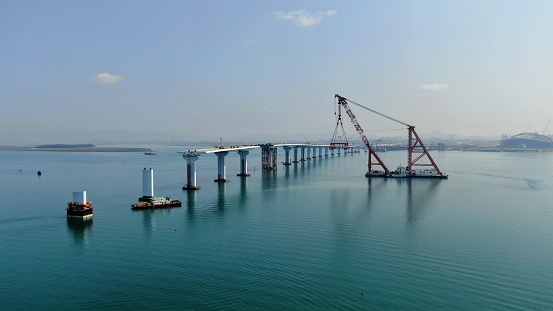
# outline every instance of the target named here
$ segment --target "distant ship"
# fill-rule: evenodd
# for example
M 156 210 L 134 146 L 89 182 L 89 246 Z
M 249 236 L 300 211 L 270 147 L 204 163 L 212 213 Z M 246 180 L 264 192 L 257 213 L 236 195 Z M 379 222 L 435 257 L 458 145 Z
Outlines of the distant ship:
M 134 210 L 157 209 L 158 208 L 182 207 L 182 202 L 178 200 L 171 200 L 170 197 L 153 197 L 153 198 L 137 203 L 131 205 L 131 209 Z M 142 201 L 145 198 L 141 198 Z
M 93 209 L 92 202 L 86 200 L 86 191 L 83 190 L 79 191 L 73 191 L 73 202 L 67 202 L 68 207 L 67 208 L 67 218 L 90 219 L 93 217 Z
M 157 153 L 151 149 L 149 149 L 149 151 L 143 153 L 146 155 L 157 155 Z

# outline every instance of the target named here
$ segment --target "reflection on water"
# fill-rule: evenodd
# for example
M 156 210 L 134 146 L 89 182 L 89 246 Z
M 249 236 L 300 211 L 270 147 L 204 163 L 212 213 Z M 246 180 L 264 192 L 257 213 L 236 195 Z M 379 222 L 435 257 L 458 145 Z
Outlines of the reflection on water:
M 187 190 L 187 200 L 186 204 L 187 208 L 187 219 L 189 224 L 193 224 L 195 219 L 195 210 L 197 199 L 197 191 L 193 191 L 189 190 L 188 192 Z
M 407 195 L 406 199 L 407 203 L 407 210 L 406 215 L 407 219 L 407 223 L 412 224 L 419 218 L 420 218 L 425 208 L 434 196 L 438 185 L 445 180 L 437 179 L 417 179 L 415 180 L 409 178 L 405 179 L 398 179 L 398 182 L 406 183 L 407 187 Z M 412 190 L 414 186 L 415 191 Z
M 284 169 L 284 174 L 285 172 L 284 176 L 286 177 L 289 177 L 290 175 L 290 165 L 283 165 Z
M 264 170 L 262 173 L 262 189 L 266 190 L 267 189 L 272 187 L 276 185 L 277 181 L 277 170 L 273 170 L 267 171 L 269 170 Z
M 196 208 L 197 192 L 196 190 L 188 190 L 187 193 L 187 206 L 189 210 L 194 208 L 195 206 Z
M 68 218 L 67 221 L 68 230 L 71 232 L 76 243 L 82 245 L 88 245 L 88 235 L 91 229 L 93 223 L 92 219 L 85 220 L 72 218 Z
M 142 220 L 144 231 L 147 233 L 151 233 L 155 227 L 155 219 L 153 213 L 154 215 L 154 210 L 142 210 L 144 211 L 139 211 L 141 212 L 143 216 L 143 220 Z
M 241 177 L 240 182 L 240 201 L 242 207 L 247 200 L 247 178 L 245 177 Z
M 225 210 L 225 195 L 226 183 L 218 183 L 217 200 L 217 209 L 218 213 L 223 214 Z
M 157 215 L 170 213 L 171 209 L 172 208 L 160 208 L 158 209 L 153 209 L 134 211 L 132 212 L 141 213 L 142 213 L 143 219 L 142 221 L 144 230 L 146 233 L 151 234 L 156 228 L 156 219 Z

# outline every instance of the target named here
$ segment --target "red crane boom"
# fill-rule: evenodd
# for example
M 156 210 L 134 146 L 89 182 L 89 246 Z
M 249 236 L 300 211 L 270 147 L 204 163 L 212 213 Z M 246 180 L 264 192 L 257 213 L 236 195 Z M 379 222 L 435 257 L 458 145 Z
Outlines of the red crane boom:
M 355 128 L 361 137 L 361 138 L 367 147 L 369 152 L 368 163 L 368 167 L 367 176 L 375 174 L 383 175 L 384 174 L 386 175 L 389 174 L 389 170 L 372 147 L 368 139 L 365 135 L 360 125 L 355 116 L 351 110 L 348 104 L 348 100 L 344 97 L 340 96 L 337 93 L 334 97 L 338 99 L 338 104 L 344 107 L 344 109 L 350 118 Z M 373 170 L 372 167 L 373 165 L 377 165 L 381 166 L 384 171 L 384 173 L 378 171 Z M 376 161 L 376 163 L 373 163 L 373 157 Z

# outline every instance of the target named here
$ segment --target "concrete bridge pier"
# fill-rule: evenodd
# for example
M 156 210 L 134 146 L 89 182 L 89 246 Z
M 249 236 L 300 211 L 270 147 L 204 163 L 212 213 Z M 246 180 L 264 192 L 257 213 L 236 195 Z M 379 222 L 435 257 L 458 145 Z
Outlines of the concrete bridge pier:
M 182 190 L 198 190 L 202 187 L 197 186 L 196 181 L 196 173 L 195 162 L 199 159 L 200 155 L 199 153 L 189 151 L 188 153 L 183 154 L 183 158 L 187 161 L 187 184 L 183 186 Z
M 308 160 L 311 159 L 311 152 L 312 148 L 311 146 L 307 146 L 307 158 Z
M 247 150 L 238 150 L 237 152 L 240 156 L 240 173 L 236 175 L 239 176 L 250 176 L 250 175 L 247 171 L 247 158 L 246 158 L 249 153 L 249 151 Z
M 300 147 L 301 149 L 301 157 L 300 161 L 303 161 L 301 162 L 305 161 L 305 152 L 306 146 L 302 146 Z
M 293 163 L 297 163 L 299 162 L 298 159 L 298 150 L 299 146 L 295 146 L 293 147 L 294 149 L 294 159 Z
M 318 157 L 320 158 L 323 157 L 322 153 L 323 155 L 322 149 L 323 151 L 323 146 L 319 146 L 318 149 L 319 149 L 319 153 Z
M 226 175 L 226 169 L 224 157 L 228 154 L 228 151 L 223 151 L 219 152 L 215 152 L 216 156 L 217 156 L 218 166 L 218 178 L 213 181 L 215 182 L 227 182 Z
M 284 159 L 284 165 L 291 165 L 290 156 L 290 150 L 293 149 L 289 146 L 284 146 L 283 148 L 285 152 Z
M 325 152 L 325 157 L 328 157 L 329 155 L 329 146 L 325 146 L 324 148 Z

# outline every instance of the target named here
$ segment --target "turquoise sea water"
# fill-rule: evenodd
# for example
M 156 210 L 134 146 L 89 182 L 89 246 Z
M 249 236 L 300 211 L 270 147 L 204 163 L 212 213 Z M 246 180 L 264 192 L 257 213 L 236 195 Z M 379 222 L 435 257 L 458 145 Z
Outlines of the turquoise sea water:
M 186 162 L 175 152 L 185 147 L 160 147 L 157 156 L 128 153 L 0 152 L 0 309 L 5 310 L 88 310 L 92 309 L 177 310 L 501 310 L 509 309 L 553 310 L 553 153 L 488 153 L 434 152 L 433 156 L 443 170 L 451 176 L 448 180 L 390 180 L 365 178 L 367 153 L 312 160 L 268 173 L 260 171 L 261 153 L 253 150 L 248 157 L 250 177 L 238 178 L 239 158 L 235 152 L 226 156 L 228 184 L 213 183 L 217 175 L 215 155 L 202 155 L 197 165 L 199 191 L 184 192 Z M 154 168 L 155 195 L 168 195 L 183 202 L 182 208 L 152 211 L 131 211 L 130 207 L 142 194 L 142 167 Z M 72 200 L 72 190 L 84 189 L 95 207 L 93 221 L 87 223 L 68 221 L 65 215 L 65 202 Z M 392 168 L 406 159 L 403 151 L 380 154 Z

